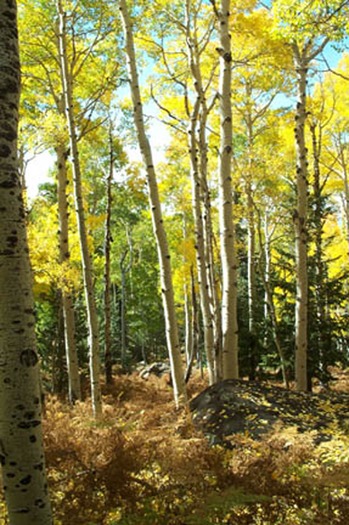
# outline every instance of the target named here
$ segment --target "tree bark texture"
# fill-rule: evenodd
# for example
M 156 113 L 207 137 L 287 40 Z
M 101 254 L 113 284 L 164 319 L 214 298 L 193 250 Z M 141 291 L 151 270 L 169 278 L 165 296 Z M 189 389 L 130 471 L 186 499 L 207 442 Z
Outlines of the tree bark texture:
M 81 389 L 77 351 L 75 341 L 75 325 L 74 304 L 71 290 L 68 283 L 63 283 L 62 290 L 62 299 L 64 326 L 66 360 L 67 364 L 68 380 L 68 389 L 70 404 L 81 399 Z M 56 148 L 57 162 L 57 183 L 58 205 L 59 227 L 59 253 L 60 263 L 69 268 L 70 260 L 68 219 L 69 213 L 67 195 L 66 191 L 68 182 L 67 175 L 67 147 L 59 144 Z
M 218 16 L 220 40 L 220 71 L 219 94 L 221 116 L 220 121 L 220 134 L 221 138 L 220 151 L 219 180 L 219 214 L 221 249 L 222 281 L 222 337 L 223 379 L 234 379 L 239 377 L 238 356 L 237 294 L 237 265 L 235 251 L 235 236 L 233 220 L 233 202 L 231 169 L 232 147 L 232 118 L 231 95 L 231 70 L 232 64 L 231 45 L 229 27 L 230 0 L 222 0 Z
M 112 237 L 111 234 L 111 217 L 112 195 L 112 185 L 114 165 L 113 139 L 112 130 L 112 126 L 110 123 L 109 138 L 109 170 L 106 181 L 106 194 L 107 200 L 105 226 L 104 253 L 105 258 L 104 269 L 104 309 L 105 325 L 104 327 L 105 343 L 104 357 L 105 361 L 105 376 L 107 384 L 112 384 L 112 354 L 111 349 L 112 345 L 111 328 L 111 285 L 110 272 L 111 262 L 110 257 Z
M 139 85 L 131 20 L 128 12 L 126 0 L 120 0 L 119 5 L 124 31 L 126 54 L 134 112 L 134 118 L 139 144 L 146 170 L 149 198 L 152 216 L 152 220 L 157 246 L 160 270 L 160 277 L 166 329 L 166 334 L 176 406 L 187 403 L 187 398 L 179 340 L 173 289 L 171 263 L 166 234 L 163 222 L 157 182 L 150 144 L 145 129 L 143 111 Z
M 12 0 L 0 0 L 0 457 L 4 492 L 10 525 L 52 525 L 52 518 L 46 478 L 42 436 L 39 376 L 39 361 L 36 349 L 34 305 L 32 291 L 32 279 L 27 244 L 25 215 L 18 168 L 17 144 L 18 128 L 18 112 L 20 88 L 20 68 L 18 44 L 16 2 Z
M 89 361 L 92 407 L 95 418 L 99 418 L 102 412 L 102 404 L 100 380 L 99 332 L 93 281 L 92 263 L 88 246 L 82 190 L 82 181 L 77 140 L 71 75 L 69 71 L 67 49 L 66 17 L 61 0 L 57 0 L 57 10 L 59 17 L 59 45 L 61 74 L 65 105 L 65 110 L 71 150 L 75 207 L 77 219 L 82 264 L 89 335 Z
M 315 286 L 315 299 L 316 319 L 315 323 L 317 348 L 312 348 L 312 360 L 310 373 L 315 374 L 318 370 L 326 372 L 327 365 L 326 360 L 326 347 L 327 343 L 325 334 L 327 317 L 326 310 L 327 295 L 326 288 L 326 280 L 327 272 L 326 257 L 324 252 L 323 231 L 323 227 L 326 214 L 324 207 L 323 185 L 321 182 L 321 165 L 320 161 L 321 157 L 322 141 L 322 125 L 313 119 L 310 124 L 310 128 L 312 140 L 313 172 L 313 178 L 312 183 L 314 207 L 313 210 L 313 226 L 314 224 L 313 238 L 315 245 L 315 278 L 314 282 Z M 308 369 L 308 389 L 311 389 L 311 379 Z
M 273 296 L 273 292 L 270 280 L 271 264 L 271 235 L 269 229 L 269 222 L 267 211 L 265 215 L 264 232 L 264 268 L 261 268 L 260 275 L 262 277 L 265 295 L 265 309 L 264 311 L 265 319 L 270 318 L 272 336 L 280 359 L 280 363 L 284 385 L 288 390 L 289 384 L 286 367 L 286 362 L 285 355 L 279 335 L 279 329 Z M 261 248 L 263 246 L 261 227 L 259 227 L 259 239 Z
M 195 241 L 197 268 L 201 310 L 203 322 L 205 352 L 207 360 L 207 366 L 210 386 L 215 382 L 215 371 L 216 369 L 214 359 L 214 337 L 211 308 L 210 303 L 208 275 L 206 269 L 206 263 L 204 239 L 204 229 L 202 213 L 200 183 L 198 169 L 198 145 L 196 135 L 196 131 L 197 121 L 200 103 L 200 99 L 197 98 L 191 115 L 190 126 L 188 130 L 188 141 L 190 156 L 192 195 L 192 206 L 195 229 Z
M 308 185 L 307 176 L 307 151 L 305 143 L 306 99 L 307 63 L 301 56 L 298 47 L 294 47 L 294 54 L 297 77 L 297 103 L 295 121 L 296 163 L 297 207 L 294 214 L 295 240 L 296 266 L 296 300 L 295 341 L 295 369 L 296 387 L 298 391 L 307 391 L 307 346 L 308 298 L 307 250 L 307 210 L 308 206 L 307 189 Z
M 211 222 L 211 211 L 210 206 L 205 208 L 204 204 L 209 199 L 208 194 L 205 200 L 204 191 L 208 192 L 207 181 L 207 153 L 206 126 L 208 111 L 201 72 L 200 55 L 195 16 L 193 21 L 191 0 L 186 0 L 185 7 L 185 23 L 188 63 L 197 97 L 190 115 L 190 123 L 188 127 L 188 141 L 191 171 L 192 197 L 192 206 L 195 229 L 195 243 L 200 299 L 204 331 L 205 355 L 206 353 L 209 382 L 211 386 L 217 379 L 217 365 L 215 351 L 215 334 L 221 333 L 213 323 L 218 318 L 214 316 L 214 284 L 210 270 L 213 257 L 210 251 L 212 243 L 207 234 L 211 233 L 209 229 Z

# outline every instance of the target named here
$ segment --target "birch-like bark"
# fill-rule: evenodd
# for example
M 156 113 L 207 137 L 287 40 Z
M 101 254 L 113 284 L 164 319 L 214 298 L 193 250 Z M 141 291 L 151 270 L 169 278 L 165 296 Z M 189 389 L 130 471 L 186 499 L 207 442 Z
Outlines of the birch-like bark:
M 207 360 L 207 365 L 209 384 L 212 385 L 215 381 L 215 370 L 214 355 L 213 351 L 214 347 L 214 337 L 211 308 L 210 304 L 208 275 L 206 269 L 206 265 L 204 239 L 204 230 L 201 206 L 201 198 L 200 183 L 198 169 L 198 147 L 196 135 L 196 130 L 200 101 L 199 96 L 195 103 L 191 117 L 190 124 L 188 131 L 188 141 L 190 158 L 192 193 L 192 206 L 195 228 L 195 243 L 199 290 L 200 301 L 203 323 L 205 352 Z
M 184 289 L 184 304 L 185 326 L 185 345 L 186 363 L 187 368 L 191 360 L 191 356 L 193 355 L 193 337 L 192 322 L 191 315 L 192 311 L 190 299 L 189 288 L 188 284 L 186 282 Z
M 253 339 L 256 335 L 255 330 L 255 314 L 256 292 L 255 258 L 256 243 L 255 236 L 255 219 L 253 193 L 252 183 L 253 169 L 253 155 L 254 143 L 253 124 L 250 111 L 246 114 L 247 126 L 248 156 L 248 164 L 246 182 L 247 211 L 248 227 L 248 266 L 247 270 L 248 278 L 248 297 L 249 331 Z
M 220 118 L 221 134 L 219 173 L 219 215 L 221 250 L 222 280 L 222 337 L 223 379 L 235 378 L 239 377 L 238 355 L 237 293 L 237 264 L 235 250 L 235 236 L 233 220 L 233 198 L 231 169 L 232 147 L 232 117 L 231 94 L 231 71 L 232 63 L 231 44 L 229 28 L 230 0 L 222 0 L 220 9 L 217 13 L 219 25 L 220 43 L 220 72 L 219 93 L 221 120 Z
M 110 124 L 109 135 L 109 170 L 106 181 L 106 211 L 105 228 L 104 251 L 105 258 L 104 269 L 104 315 L 105 319 L 104 334 L 105 338 L 104 359 L 106 385 L 112 385 L 112 359 L 111 344 L 112 340 L 111 333 L 111 285 L 110 270 L 111 264 L 110 257 L 112 237 L 111 234 L 111 216 L 112 194 L 112 183 L 114 167 L 114 159 L 113 144 L 112 127 Z
M 264 314 L 266 319 L 269 317 L 271 325 L 272 335 L 280 360 L 280 365 L 285 388 L 289 389 L 289 383 L 287 374 L 285 354 L 282 345 L 279 335 L 279 329 L 276 311 L 273 296 L 273 290 L 270 282 L 271 260 L 271 235 L 269 229 L 268 213 L 266 212 L 265 216 L 264 233 L 264 269 L 260 267 L 260 274 L 263 281 L 265 296 L 265 307 Z M 261 227 L 258 228 L 260 246 L 263 246 Z
M 20 87 L 20 67 L 18 47 L 17 18 L 16 2 L 11 0 L 0 0 L 0 204 L 0 460 L 2 468 L 2 480 L 9 523 L 13 525 L 49 525 L 53 523 L 46 478 L 42 435 L 39 366 L 35 336 L 35 319 L 31 272 L 26 232 L 26 219 L 19 174 L 17 145 L 18 129 L 18 114 Z
M 69 400 L 72 404 L 77 400 L 81 400 L 81 389 L 77 351 L 75 341 L 75 325 L 74 306 L 72 294 L 68 284 L 63 283 L 62 292 L 62 301 L 64 325 L 65 348 L 68 377 L 68 390 Z M 70 263 L 69 238 L 68 220 L 69 214 L 67 195 L 66 191 L 68 183 L 66 161 L 67 163 L 67 147 L 60 145 L 56 146 L 57 164 L 57 184 L 58 206 L 59 230 L 59 263 L 68 267 Z
M 343 187 L 343 200 L 342 198 L 343 203 L 344 217 L 346 232 L 347 250 L 348 258 L 349 260 L 349 179 L 348 175 L 347 164 L 344 158 L 343 150 L 344 146 L 340 143 L 340 155 L 342 171 Z
M 121 278 L 121 290 L 120 313 L 121 342 L 121 364 L 123 369 L 126 369 L 127 336 L 126 311 L 126 276 L 130 269 L 130 264 L 125 265 L 125 261 L 127 257 L 128 251 L 127 249 L 121 254 L 119 263 Z
M 126 0 L 120 0 L 119 5 L 124 32 L 127 62 L 129 72 L 131 92 L 134 110 L 134 117 L 138 140 L 146 171 L 150 204 L 152 216 L 153 228 L 157 244 L 160 271 L 160 275 L 166 330 L 166 335 L 169 354 L 175 402 L 177 406 L 187 403 L 187 397 L 180 348 L 175 307 L 170 258 L 166 234 L 163 223 L 161 208 L 155 171 L 150 144 L 145 131 L 144 119 L 139 85 L 131 20 L 128 12 Z
M 89 360 L 92 407 L 95 418 L 100 418 L 102 411 L 102 403 L 100 381 L 99 331 L 98 328 L 98 320 L 93 283 L 92 264 L 88 246 L 84 212 L 82 190 L 82 180 L 77 141 L 72 84 L 68 64 L 66 29 L 66 14 L 63 8 L 61 0 L 57 0 L 57 10 L 59 18 L 59 35 L 58 33 L 62 84 L 65 104 L 65 108 L 72 160 L 73 181 L 74 189 L 74 198 L 78 227 L 83 274 L 85 297 L 86 304 L 89 335 Z
M 307 170 L 307 152 L 305 142 L 306 98 L 306 87 L 308 62 L 301 55 L 297 46 L 294 46 L 294 55 L 297 78 L 297 102 L 295 120 L 295 133 L 297 173 L 296 172 L 297 195 L 297 207 L 294 214 L 295 240 L 296 264 L 296 305 L 295 336 L 295 369 L 296 387 L 298 391 L 307 391 L 307 345 L 308 335 L 307 331 L 308 311 L 308 284 L 307 261 L 307 207 L 308 209 L 307 196 L 308 177 Z
M 343 182 L 343 192 L 341 196 L 342 210 L 343 219 L 342 219 L 345 232 L 346 239 L 347 245 L 347 255 L 349 259 L 349 184 L 348 167 L 346 145 L 343 141 L 339 132 L 338 135 L 333 133 L 333 141 L 335 144 L 337 155 L 337 159 L 339 163 L 339 169 L 334 169 L 333 164 L 331 167 L 334 173 L 338 175 Z
M 313 360 L 311 373 L 316 373 L 317 368 L 326 374 L 326 338 L 324 333 L 327 315 L 326 314 L 326 292 L 325 288 L 326 268 L 326 264 L 324 255 L 323 236 L 324 211 L 323 200 L 323 185 L 321 182 L 321 164 L 320 164 L 322 145 L 322 129 L 321 124 L 317 125 L 314 119 L 310 124 L 310 128 L 312 140 L 313 170 L 313 178 L 312 182 L 314 206 L 313 214 L 315 253 L 315 298 L 316 320 L 316 327 L 317 349 L 313 349 L 312 362 Z M 308 390 L 312 390 L 311 377 L 308 371 Z
M 186 365 L 188 370 L 188 368 L 192 358 L 193 352 L 193 333 L 191 300 L 190 287 L 187 278 L 184 287 L 184 305 L 185 327 L 185 345 Z M 186 218 L 184 213 L 183 216 L 183 238 L 186 239 L 187 237 L 187 231 Z M 184 255 L 183 259 L 183 263 L 186 264 L 186 256 Z
M 222 337 L 221 306 L 219 296 L 219 279 L 216 272 L 216 263 L 214 255 L 214 239 L 211 208 L 211 199 L 208 181 L 208 172 L 207 151 L 208 147 L 206 137 L 206 127 L 208 115 L 208 108 L 203 103 L 199 123 L 200 127 L 199 129 L 200 171 L 200 180 L 203 205 L 204 238 L 205 254 L 205 262 L 207 274 L 208 290 L 213 327 L 214 338 L 213 351 L 213 358 L 215 369 L 214 371 L 215 381 L 221 380 L 223 376 L 222 361 Z
M 191 292 L 192 314 L 192 322 L 193 344 L 193 355 L 196 356 L 197 362 L 199 366 L 201 378 L 203 378 L 203 369 L 202 356 L 200 350 L 200 327 L 196 295 L 195 283 L 194 270 L 192 264 L 190 269 L 191 283 Z
M 208 111 L 201 72 L 200 55 L 195 16 L 192 22 L 192 6 L 191 0 L 186 0 L 185 7 L 185 25 L 188 63 L 197 97 L 190 116 L 190 123 L 188 127 L 188 141 L 191 172 L 192 196 L 192 206 L 195 228 L 195 241 L 197 268 L 200 298 L 200 304 L 203 320 L 205 352 L 207 360 L 207 365 L 209 382 L 210 386 L 217 380 L 218 372 L 217 361 L 215 353 L 215 341 L 219 347 L 217 334 L 220 334 L 220 329 L 213 323 L 219 319 L 214 309 L 214 301 L 215 297 L 214 284 L 212 277 L 211 266 L 213 262 L 212 249 L 212 242 L 209 236 L 211 232 L 209 228 L 211 224 L 211 206 L 202 206 L 209 201 L 209 196 L 203 193 L 208 190 L 207 179 L 207 155 L 206 126 Z M 201 45 L 206 45 L 203 41 Z

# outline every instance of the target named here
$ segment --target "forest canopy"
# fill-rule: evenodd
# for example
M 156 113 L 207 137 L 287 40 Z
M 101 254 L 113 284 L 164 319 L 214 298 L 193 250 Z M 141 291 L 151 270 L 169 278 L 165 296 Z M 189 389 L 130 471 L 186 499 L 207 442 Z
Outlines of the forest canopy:
M 78 522 L 140 523 L 137 510 L 153 524 L 169 514 L 173 524 L 199 522 L 207 509 L 206 523 L 242 523 L 250 489 L 257 520 L 277 515 L 285 523 L 305 523 L 301 515 L 339 520 L 346 515 L 347 457 L 342 453 L 337 463 L 322 441 L 333 440 L 335 452 L 347 447 L 346 394 L 317 395 L 321 389 L 336 387 L 348 368 L 349 198 L 349 57 L 348 38 L 349 0 L 237 0 L 133 1 L 51 0 L 0 0 L 0 359 L 0 451 L 6 504 L 11 525 L 46 524 L 52 521 L 43 451 L 43 436 L 47 442 L 49 482 L 54 485 L 53 508 L 62 524 L 71 511 Z M 222 426 L 223 441 L 204 442 L 188 412 L 201 388 L 203 429 L 211 417 Z M 32 195 L 34 161 L 42 154 L 51 161 L 43 182 Z M 240 418 L 246 430 L 230 441 L 229 431 Z M 291 428 L 276 429 L 281 420 L 305 433 L 302 445 Z M 269 485 L 256 495 L 257 482 L 250 483 L 261 464 L 265 470 L 257 483 Z M 275 494 L 283 495 L 287 486 L 293 487 L 288 501 L 274 503 Z M 191 457 L 198 463 L 200 476 L 189 475 Z M 252 429 L 262 430 L 262 445 L 253 443 Z M 227 406 L 227 386 L 238 396 Z M 205 491 L 211 494 L 205 507 L 199 505 Z M 209 407 L 216 393 L 223 406 Z M 277 387 L 264 386 L 254 380 L 277 383 Z M 144 441 L 147 430 L 156 447 Z M 222 449 L 229 442 L 238 454 Z M 162 486 L 169 496 L 159 501 Z M 319 496 L 323 486 L 328 488 L 327 497 Z M 247 494 L 235 491 L 240 482 Z M 160 434 L 166 426 L 166 445 Z M 234 425 L 226 426 L 227 413 Z M 59 432 L 67 439 L 57 443 Z
M 347 85 L 348 81 L 347 28 L 347 1 L 232 3 L 227 24 L 223 21 L 224 12 L 215 1 L 160 2 L 126 6 L 108 2 L 43 2 L 30 0 L 19 4 L 19 28 L 22 70 L 20 138 L 21 172 L 25 184 L 32 184 L 25 171 L 31 155 L 47 150 L 55 161 L 47 183 L 41 185 L 37 196 L 28 202 L 28 224 L 31 259 L 34 272 L 38 345 L 45 374 L 55 392 L 68 387 L 64 363 L 69 329 L 76 346 L 72 360 L 87 368 L 88 337 L 99 341 L 100 349 L 92 351 L 107 359 L 106 369 L 116 365 L 127 371 L 139 361 L 162 360 L 177 347 L 191 360 L 208 367 L 211 384 L 220 377 L 255 376 L 263 370 L 279 370 L 286 384 L 295 377 L 300 389 L 310 389 L 312 376 L 326 382 L 330 365 L 348 363 L 347 307 L 349 216 L 347 169 Z M 88 299 L 84 298 L 84 286 L 93 287 L 96 337 L 91 333 Z M 75 327 L 67 328 L 67 308 L 74 311 Z M 166 337 L 175 322 L 174 348 Z M 165 305 L 169 289 L 173 306 Z M 159 248 L 165 237 L 167 244 L 159 256 Z M 171 268 L 163 266 L 170 257 Z M 230 39 L 221 31 L 226 26 Z

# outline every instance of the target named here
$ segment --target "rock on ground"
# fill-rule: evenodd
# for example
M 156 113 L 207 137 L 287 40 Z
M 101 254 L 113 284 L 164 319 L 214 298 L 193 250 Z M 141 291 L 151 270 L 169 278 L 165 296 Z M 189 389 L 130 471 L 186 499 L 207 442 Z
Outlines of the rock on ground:
M 272 430 L 275 424 L 281 424 L 287 426 L 296 426 L 299 432 L 316 431 L 315 440 L 319 442 L 331 439 L 333 433 L 336 429 L 349 430 L 349 394 L 329 392 L 319 394 L 303 393 L 252 381 L 236 380 L 226 380 L 209 387 L 190 402 L 190 408 L 193 414 L 193 420 L 196 427 L 201 429 L 209 439 L 211 443 L 229 444 L 227 437 L 237 433 L 246 433 L 253 438 L 257 439 L 266 433 Z

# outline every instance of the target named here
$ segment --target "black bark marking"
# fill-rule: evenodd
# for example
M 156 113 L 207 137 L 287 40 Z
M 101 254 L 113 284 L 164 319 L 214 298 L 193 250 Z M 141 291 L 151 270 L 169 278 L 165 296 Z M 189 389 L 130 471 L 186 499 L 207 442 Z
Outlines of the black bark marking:
M 7 189 L 12 188 L 16 186 L 16 180 L 7 180 L 1 183 L 0 184 L 0 188 Z M 1 153 L 0 155 L 1 157 Z
M 11 148 L 10 148 L 6 145 L 1 145 L 0 148 L 0 157 L 5 158 L 9 157 L 11 153 Z
M 18 238 L 17 236 L 11 235 L 12 236 L 7 237 L 6 241 L 10 247 L 14 248 L 17 244 L 18 242 Z
M 22 421 L 18 424 L 18 428 L 23 429 L 28 429 L 36 427 L 40 425 L 41 424 L 39 420 L 35 420 L 31 421 Z
M 2 12 L 2 16 L 7 18 L 12 21 L 15 20 L 16 16 L 16 14 L 13 9 L 15 8 L 11 2 L 8 6 L 11 10 L 12 7 L 12 10 Z
M 31 443 L 35 443 L 37 440 L 36 436 L 35 435 L 31 435 L 29 438 L 29 440 Z
M 17 135 L 16 132 L 16 130 L 9 124 L 5 122 L 1 124 L 0 138 L 3 138 L 10 142 L 15 140 Z
M 38 357 L 35 351 L 31 349 L 26 349 L 21 353 L 20 357 L 20 361 L 22 365 L 28 367 L 35 366 L 38 362 Z
M 26 485 L 30 484 L 31 480 L 32 480 L 32 476 L 31 475 L 27 475 L 27 476 L 21 479 L 20 482 L 21 485 Z

